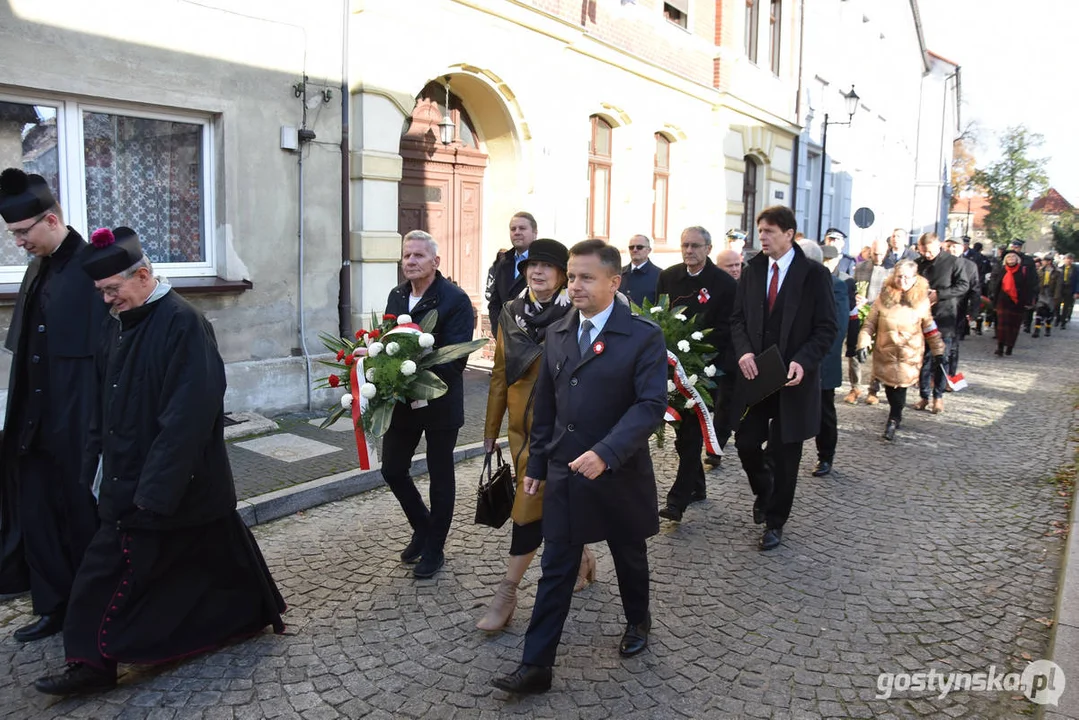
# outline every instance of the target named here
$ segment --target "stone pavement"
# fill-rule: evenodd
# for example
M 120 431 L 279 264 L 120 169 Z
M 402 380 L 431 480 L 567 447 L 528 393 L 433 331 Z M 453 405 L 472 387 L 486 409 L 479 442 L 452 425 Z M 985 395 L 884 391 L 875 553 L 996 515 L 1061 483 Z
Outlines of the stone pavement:
M 393 497 L 383 488 L 254 528 L 289 605 L 287 636 L 267 635 L 162 669 L 127 669 L 118 690 L 103 696 L 58 701 L 35 694 L 31 680 L 64 661 L 59 637 L 19 647 L 9 632 L 30 618 L 26 598 L 0 604 L 0 713 L 8 717 L 177 718 L 604 718 L 1014 718 L 1034 715 L 1037 708 L 1016 692 L 895 693 L 890 699 L 876 699 L 879 672 L 1014 672 L 1048 651 L 1068 502 L 1046 478 L 1069 459 L 1074 404 L 1074 368 L 1079 362 L 1079 328 L 1036 343 L 1024 335 L 1014 358 L 994 359 L 988 336 L 963 342 L 963 366 L 972 387 L 948 397 L 944 415 L 909 412 L 894 446 L 878 440 L 887 412 L 881 407 L 840 407 L 841 436 L 834 477 L 811 479 L 812 443 L 806 445 L 798 494 L 782 547 L 768 554 L 756 551 L 750 492 L 734 458 L 709 476 L 709 498 L 650 541 L 654 625 L 649 652 L 621 661 L 616 649 L 623 622 L 609 551 L 597 545 L 598 582 L 575 598 L 555 670 L 554 688 L 545 695 L 514 700 L 488 686 L 493 675 L 516 667 L 539 569 L 527 573 L 516 618 L 505 633 L 489 637 L 473 628 L 501 575 L 509 534 L 470 524 L 479 459 L 458 465 L 458 511 L 447 549 L 447 568 L 433 580 L 415 581 L 395 557 L 409 536 Z M 655 451 L 662 494 L 672 481 L 673 441 Z M 1064 694 L 1079 692 L 1077 675 Z

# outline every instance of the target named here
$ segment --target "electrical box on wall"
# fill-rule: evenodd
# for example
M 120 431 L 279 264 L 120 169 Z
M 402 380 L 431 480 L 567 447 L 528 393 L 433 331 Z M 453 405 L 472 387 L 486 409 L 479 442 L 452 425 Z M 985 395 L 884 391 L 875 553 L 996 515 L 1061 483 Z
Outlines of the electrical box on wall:
M 291 151 L 296 151 L 299 146 L 298 132 L 296 127 L 282 126 L 280 130 L 280 145 L 281 149 Z

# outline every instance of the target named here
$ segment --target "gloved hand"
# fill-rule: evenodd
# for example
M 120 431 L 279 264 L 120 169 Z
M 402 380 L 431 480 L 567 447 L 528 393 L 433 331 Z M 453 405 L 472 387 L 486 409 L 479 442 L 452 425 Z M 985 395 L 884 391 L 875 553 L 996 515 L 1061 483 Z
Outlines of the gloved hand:
M 943 368 L 945 364 L 945 360 L 944 355 L 933 355 L 933 360 L 935 367 Z
M 863 348 L 858 350 L 857 349 L 855 356 L 859 363 L 863 364 L 867 362 L 868 358 L 869 352 L 868 348 Z

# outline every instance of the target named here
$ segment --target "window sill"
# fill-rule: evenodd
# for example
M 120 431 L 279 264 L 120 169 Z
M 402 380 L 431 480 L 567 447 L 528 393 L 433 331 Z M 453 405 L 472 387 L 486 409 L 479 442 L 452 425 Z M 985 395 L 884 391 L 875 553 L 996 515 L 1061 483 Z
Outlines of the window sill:
M 243 293 L 253 288 L 253 283 L 248 280 L 231 281 L 218 277 L 169 277 L 170 285 L 182 295 L 188 296 L 199 295 L 212 295 L 235 294 Z M 0 305 L 13 305 L 17 299 L 20 283 L 0 283 Z

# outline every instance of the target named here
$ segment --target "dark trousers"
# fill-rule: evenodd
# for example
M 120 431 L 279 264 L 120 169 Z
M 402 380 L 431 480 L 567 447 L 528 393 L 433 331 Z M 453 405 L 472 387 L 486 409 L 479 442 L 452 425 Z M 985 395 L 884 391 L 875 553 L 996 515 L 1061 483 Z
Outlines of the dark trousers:
M 667 503 L 681 510 L 687 507 L 694 492 L 701 494 L 706 493 L 705 475 L 701 457 L 703 445 L 703 435 L 696 415 L 687 409 L 683 411 L 680 425 L 676 432 L 675 448 L 679 458 L 678 468 L 675 480 L 667 496 Z
M 942 398 L 946 384 L 944 369 L 933 360 L 931 349 L 927 342 L 920 372 L 919 394 L 921 398 L 927 399 L 931 397 L 935 399 Z M 943 337 L 944 345 L 944 357 L 946 358 L 950 355 L 952 346 L 957 342 L 955 338 L 949 337 Z
M 961 337 L 957 335 L 953 340 L 948 347 L 946 358 L 947 371 L 949 376 L 953 376 L 958 372 L 959 360 L 959 353 Z
M 1023 311 L 1023 327 L 1024 331 L 1029 333 L 1031 331 L 1031 327 L 1033 320 L 1034 312 L 1034 308 L 1028 308 Z
M 782 528 L 789 517 L 795 493 L 798 469 L 802 452 L 802 442 L 782 443 L 782 420 L 777 396 L 772 396 L 750 409 L 740 425 L 735 440 L 740 459 L 760 508 L 764 511 L 767 528 Z
M 816 444 L 818 461 L 833 462 L 838 439 L 837 416 L 835 405 L 835 389 L 821 389 L 821 421 L 820 430 L 815 440 Z
M 582 554 L 583 545 L 546 540 L 541 561 L 542 574 L 537 586 L 534 608 L 526 635 L 522 663 L 546 667 L 553 666 L 562 631 L 570 608 Z M 641 624 L 649 618 L 649 572 L 646 542 L 643 538 L 635 541 L 607 542 L 614 562 L 624 613 L 628 624 Z
M 1074 303 L 1074 295 L 1068 293 L 1061 303 L 1057 315 L 1057 324 L 1063 328 L 1071 319 Z
M 906 402 L 907 394 L 907 387 L 891 387 L 885 386 L 885 391 L 889 406 L 889 420 L 895 420 L 897 424 L 901 422 L 903 410 Z
M 453 453 L 459 429 L 439 429 L 427 431 L 414 428 L 395 428 L 392 424 L 383 439 L 383 459 L 381 471 L 383 478 L 399 502 L 412 529 L 425 538 L 424 555 L 442 553 L 452 520 L 455 500 L 455 479 Z M 422 435 L 426 435 L 427 461 L 429 477 L 430 509 L 426 505 L 409 473 L 413 455 Z
M 20 456 L 18 465 L 20 518 L 26 560 L 29 568 L 33 611 L 37 615 L 62 613 L 67 604 L 75 574 L 98 525 L 96 506 L 92 494 L 80 484 L 77 477 L 67 475 L 50 454 L 32 448 L 28 453 Z
M 731 373 L 720 376 L 716 382 L 716 387 L 713 392 L 714 408 L 713 426 L 721 449 L 725 449 L 732 433 L 730 406 L 733 401 L 735 382 L 735 375 Z

